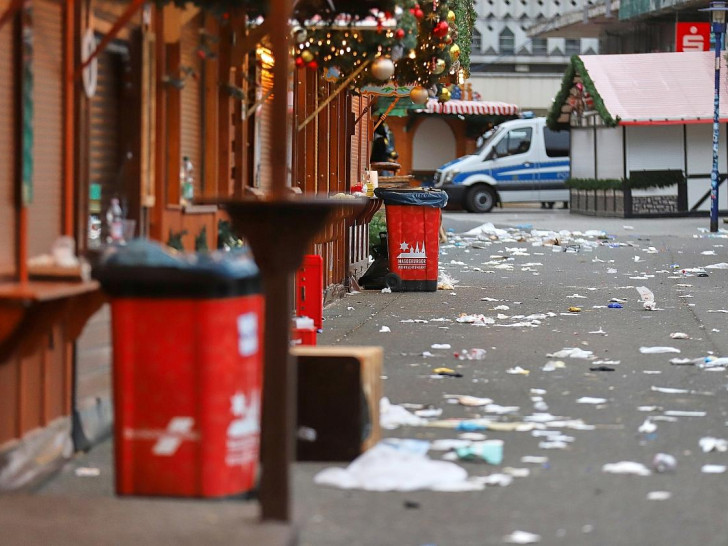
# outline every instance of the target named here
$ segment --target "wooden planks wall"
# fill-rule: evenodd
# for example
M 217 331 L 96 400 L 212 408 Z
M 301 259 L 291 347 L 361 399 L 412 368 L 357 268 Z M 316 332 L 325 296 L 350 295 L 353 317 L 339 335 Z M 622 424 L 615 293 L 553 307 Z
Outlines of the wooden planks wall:
M 16 354 L 0 364 L 0 445 L 11 440 L 17 439 L 33 429 L 47 425 L 54 419 L 70 412 L 71 345 L 66 341 L 64 326 L 56 323 L 44 343 L 39 345 L 31 352 L 26 354 Z
M 16 157 L 16 109 L 14 94 L 14 89 L 16 62 L 17 57 L 14 53 L 13 40 L 14 25 L 9 21 L 0 31 L 0 74 L 5 75 L 0 80 L 0 158 L 4 158 L 0 163 L 0 277 L 14 275 L 16 270 L 15 260 L 17 235 L 16 224 L 16 217 L 14 204 L 16 175 L 16 162 L 10 159 Z

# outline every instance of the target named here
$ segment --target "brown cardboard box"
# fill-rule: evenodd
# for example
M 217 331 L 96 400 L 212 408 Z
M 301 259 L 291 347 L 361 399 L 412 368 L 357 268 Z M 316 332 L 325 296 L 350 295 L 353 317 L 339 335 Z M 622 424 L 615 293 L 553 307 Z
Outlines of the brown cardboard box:
M 304 440 L 299 436 L 297 444 L 297 461 L 350 461 L 380 440 L 379 413 L 379 404 L 381 396 L 381 375 L 383 352 L 382 347 L 332 346 L 302 346 L 291 349 L 291 353 L 297 359 L 298 376 L 297 428 L 306 427 L 315 431 L 315 439 Z

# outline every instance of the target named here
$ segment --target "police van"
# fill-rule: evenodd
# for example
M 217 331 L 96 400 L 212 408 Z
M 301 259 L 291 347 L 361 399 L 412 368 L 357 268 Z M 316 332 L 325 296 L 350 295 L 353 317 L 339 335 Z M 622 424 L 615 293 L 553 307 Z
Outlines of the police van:
M 568 130 L 554 131 L 546 127 L 545 118 L 507 120 L 495 128 L 491 133 L 486 135 L 482 143 L 474 153 L 454 160 L 437 169 L 434 180 L 435 186 L 447 192 L 450 203 L 461 204 L 467 211 L 479 213 L 489 212 L 497 203 L 520 202 L 543 202 L 569 201 L 569 190 L 564 184 L 570 173 L 570 134 Z

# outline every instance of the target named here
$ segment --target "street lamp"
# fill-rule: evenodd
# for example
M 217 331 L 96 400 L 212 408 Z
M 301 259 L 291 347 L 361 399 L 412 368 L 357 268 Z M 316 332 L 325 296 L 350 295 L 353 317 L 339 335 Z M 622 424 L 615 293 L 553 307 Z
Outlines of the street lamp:
M 725 1 L 712 1 L 709 8 L 701 10 L 711 12 L 712 28 L 715 44 L 715 71 L 714 94 L 714 105 L 712 149 L 711 194 L 710 232 L 718 232 L 718 188 L 719 166 L 718 154 L 720 117 L 720 55 L 723 38 L 726 28 L 725 20 L 728 9 Z

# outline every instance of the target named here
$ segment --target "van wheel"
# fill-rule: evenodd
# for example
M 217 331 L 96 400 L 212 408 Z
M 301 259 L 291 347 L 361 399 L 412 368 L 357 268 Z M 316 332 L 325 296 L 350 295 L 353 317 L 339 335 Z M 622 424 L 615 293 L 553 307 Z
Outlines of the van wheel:
M 496 195 L 492 187 L 480 185 L 470 189 L 466 195 L 464 206 L 469 212 L 478 213 L 486 213 L 491 211 L 496 202 Z

